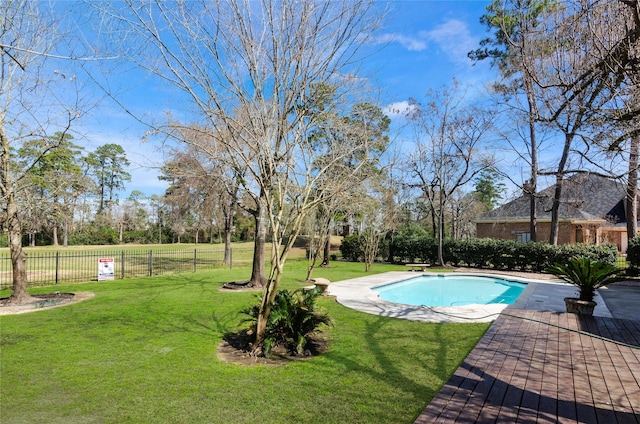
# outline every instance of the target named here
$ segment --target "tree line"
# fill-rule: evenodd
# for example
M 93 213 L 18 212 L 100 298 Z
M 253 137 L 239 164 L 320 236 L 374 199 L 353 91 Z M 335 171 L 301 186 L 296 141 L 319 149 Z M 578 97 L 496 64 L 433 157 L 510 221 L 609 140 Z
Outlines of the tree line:
M 166 243 L 223 241 L 222 235 L 225 209 L 215 185 L 197 186 L 197 179 L 181 180 L 175 170 L 176 163 L 185 169 L 195 166 L 194 162 L 187 162 L 187 155 L 179 154 L 164 166 L 161 178 L 173 181 L 165 194 L 148 196 L 135 189 L 125 198 L 120 198 L 132 176 L 126 171 L 130 164 L 123 146 L 112 143 L 105 144 L 89 152 L 74 142 L 72 134 L 55 133 L 46 139 L 27 139 L 12 156 L 11 170 L 16 177 L 16 201 L 23 230 L 23 243 L 30 246 L 41 245 L 63 246 L 74 245 L 106 245 L 124 243 Z M 232 216 L 234 231 L 228 234 L 235 242 L 252 240 L 252 225 L 247 216 Z M 56 145 L 48 150 L 47 145 Z

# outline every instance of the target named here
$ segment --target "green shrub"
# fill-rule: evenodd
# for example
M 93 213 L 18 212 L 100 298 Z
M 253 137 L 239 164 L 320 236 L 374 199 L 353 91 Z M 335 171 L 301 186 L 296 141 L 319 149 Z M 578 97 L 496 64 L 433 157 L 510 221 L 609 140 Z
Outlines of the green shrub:
M 437 244 L 434 238 L 423 233 L 415 235 L 401 233 L 396 235 L 393 242 L 394 262 L 407 263 L 420 262 L 435 263 L 437 256 Z
M 556 260 L 551 263 L 559 262 L 566 263 L 572 258 L 577 257 L 583 257 L 594 261 L 598 261 L 609 264 L 615 265 L 617 261 L 618 253 L 616 245 L 611 243 L 603 244 L 599 245 L 579 243 L 579 244 L 566 245 L 558 246 L 556 253 Z
M 361 248 L 361 244 L 358 235 L 351 235 L 343 238 L 340 248 L 341 254 L 344 259 L 351 262 L 362 262 L 364 259 L 364 254 Z
M 632 273 L 637 275 L 640 271 L 640 237 L 636 237 L 629 239 L 628 243 L 627 254 L 627 262 L 629 266 Z
M 274 346 L 283 346 L 292 354 L 302 354 L 308 346 L 309 338 L 322 325 L 331 325 L 331 318 L 326 314 L 316 310 L 315 302 L 321 291 L 317 288 L 309 290 L 301 289 L 292 291 L 286 290 L 279 290 L 271 306 L 271 312 L 268 318 L 265 332 L 264 349 L 265 356 L 269 356 Z M 254 322 L 251 326 L 254 334 L 260 308 L 260 302 L 244 311 L 250 317 L 249 321 Z
M 578 256 L 610 264 L 616 264 L 618 254 L 616 246 L 610 243 L 598 245 L 588 244 L 582 244 L 555 246 L 542 242 L 518 242 L 514 240 L 507 240 L 484 238 L 473 238 L 465 240 L 446 239 L 443 243 L 443 250 L 445 262 L 454 266 L 463 266 L 493 269 L 542 272 L 555 263 L 565 263 L 571 258 Z M 425 235 L 413 236 L 409 234 L 396 235 L 393 248 L 395 262 L 409 263 L 417 261 L 435 263 L 437 258 L 437 241 L 433 238 Z M 640 268 L 640 242 L 635 242 L 634 248 L 630 246 L 630 250 L 634 252 L 638 268 Z

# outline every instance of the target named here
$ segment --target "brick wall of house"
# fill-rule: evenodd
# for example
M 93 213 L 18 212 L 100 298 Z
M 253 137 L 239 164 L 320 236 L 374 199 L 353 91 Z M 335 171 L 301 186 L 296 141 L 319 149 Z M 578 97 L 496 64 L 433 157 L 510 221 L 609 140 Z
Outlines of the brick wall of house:
M 476 223 L 477 237 L 482 238 L 490 238 L 510 240 L 518 240 L 518 235 L 524 233 L 529 233 L 530 229 L 529 222 L 519 222 L 515 223 Z M 558 242 L 560 244 L 576 243 L 576 231 L 575 226 L 568 222 L 563 222 L 559 223 Z M 550 236 L 550 222 L 539 222 L 537 225 L 537 241 L 548 241 Z

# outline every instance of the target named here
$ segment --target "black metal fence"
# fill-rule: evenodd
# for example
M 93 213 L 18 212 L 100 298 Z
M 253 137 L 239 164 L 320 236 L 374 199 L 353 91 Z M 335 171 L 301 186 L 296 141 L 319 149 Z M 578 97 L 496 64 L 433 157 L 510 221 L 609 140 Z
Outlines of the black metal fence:
M 113 279 L 120 279 L 136 277 L 202 271 L 231 267 L 234 263 L 232 254 L 228 263 L 224 263 L 224 250 L 184 249 L 180 250 L 120 250 L 80 251 L 28 252 L 26 264 L 29 287 L 78 282 L 98 281 L 99 259 L 108 259 L 112 267 Z M 12 268 L 10 254 L 0 254 L 0 289 L 12 288 Z

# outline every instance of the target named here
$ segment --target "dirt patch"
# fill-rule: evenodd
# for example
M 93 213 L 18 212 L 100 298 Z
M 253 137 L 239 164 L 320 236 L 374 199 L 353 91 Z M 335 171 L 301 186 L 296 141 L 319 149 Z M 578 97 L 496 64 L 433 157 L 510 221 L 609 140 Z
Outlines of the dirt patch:
M 33 295 L 31 296 L 37 299 L 35 302 L 19 305 L 8 304 L 8 298 L 4 298 L 0 299 L 0 315 L 9 315 L 26 313 L 56 308 L 76 303 L 93 297 L 96 295 L 90 292 L 72 293 L 64 293 L 56 292 L 56 293 Z
M 225 335 L 225 339 L 220 344 L 217 351 L 217 357 L 222 361 L 236 364 L 249 366 L 258 364 L 275 366 L 288 364 L 293 362 L 309 360 L 327 351 L 328 349 L 328 343 L 321 333 L 315 338 L 309 341 L 304 355 L 292 355 L 284 348 L 280 346 L 273 348 L 270 357 L 258 357 L 251 354 L 250 338 L 244 330 L 242 332 Z

